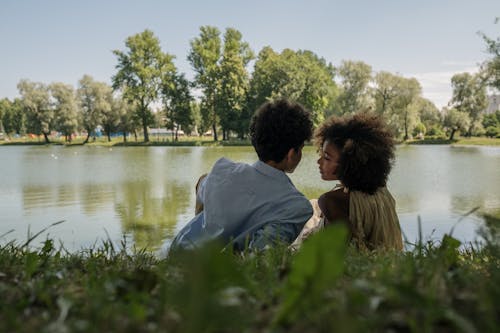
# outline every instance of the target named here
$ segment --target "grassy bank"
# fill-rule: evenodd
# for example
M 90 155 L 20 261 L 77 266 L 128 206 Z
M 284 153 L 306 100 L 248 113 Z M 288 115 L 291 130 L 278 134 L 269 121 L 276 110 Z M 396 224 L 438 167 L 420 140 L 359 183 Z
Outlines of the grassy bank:
M 299 252 L 291 253 L 283 246 L 258 254 L 233 255 L 209 246 L 198 252 L 174 254 L 166 259 L 160 259 L 146 251 L 127 252 L 106 242 L 101 246 L 76 253 L 67 253 L 56 248 L 52 240 L 46 240 L 37 248 L 22 246 L 11 243 L 0 247 L 0 332 L 266 332 L 496 332 L 500 331 L 500 252 L 497 233 L 491 232 L 486 245 L 480 249 L 459 247 L 460 242 L 446 235 L 441 243 L 420 242 L 412 251 L 401 253 L 361 253 L 345 245 L 345 229 L 332 227 L 308 240 Z M 499 226 L 499 218 L 487 217 L 488 224 Z
M 233 139 L 224 141 L 215 141 L 210 137 L 180 137 L 178 141 L 174 141 L 171 137 L 160 138 L 152 136 L 149 142 L 146 143 L 140 140 L 128 139 L 130 140 L 124 143 L 122 138 L 116 137 L 109 141 L 104 137 L 97 138 L 95 141 L 91 140 L 84 145 L 88 146 L 137 146 L 250 146 L 251 142 L 248 140 Z M 446 138 L 435 138 L 431 137 L 420 140 L 410 140 L 403 142 L 407 144 L 416 144 L 465 145 L 500 146 L 500 138 L 494 138 L 478 137 L 466 138 L 460 137 L 450 141 Z M 42 139 L 32 138 L 18 138 L 14 139 L 0 141 L 0 145 L 43 145 L 47 144 Z M 70 142 L 66 142 L 61 138 L 51 139 L 51 145 L 79 146 L 83 145 L 84 138 L 77 138 Z
M 474 146 L 500 146 L 500 138 L 473 137 L 470 138 L 460 137 L 456 139 L 450 140 L 446 138 L 427 138 L 420 140 L 409 140 L 404 143 L 409 144 L 426 144 L 424 145 L 433 144 L 453 145 Z

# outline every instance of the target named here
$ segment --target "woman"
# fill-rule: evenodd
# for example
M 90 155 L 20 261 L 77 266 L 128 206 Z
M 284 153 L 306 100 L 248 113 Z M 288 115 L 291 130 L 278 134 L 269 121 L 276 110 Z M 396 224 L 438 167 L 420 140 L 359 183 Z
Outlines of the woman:
M 395 143 L 388 129 L 379 117 L 368 113 L 359 113 L 352 116 L 332 117 L 325 121 L 316 131 L 314 136 L 320 152 L 320 157 L 318 161 L 321 178 L 328 181 L 340 181 L 336 187 L 320 196 L 317 202 L 312 201 L 316 216 L 307 223 L 298 239 L 292 246 L 296 248 L 305 237 L 332 223 L 346 223 L 350 232 L 350 239 L 360 248 L 373 249 L 390 249 L 399 250 L 403 249 L 401 230 L 395 208 L 395 200 L 386 188 L 387 179 L 394 160 Z

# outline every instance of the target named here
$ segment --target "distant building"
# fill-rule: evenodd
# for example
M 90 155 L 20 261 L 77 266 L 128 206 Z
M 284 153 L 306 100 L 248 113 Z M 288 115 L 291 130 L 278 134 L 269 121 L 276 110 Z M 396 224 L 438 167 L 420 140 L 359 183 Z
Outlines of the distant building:
M 488 97 L 488 105 L 484 112 L 486 114 L 492 114 L 499 110 L 500 110 L 500 95 L 491 95 L 489 96 Z
M 171 136 L 175 135 L 175 131 L 169 130 L 171 129 L 161 128 L 150 128 L 149 130 L 149 134 L 152 135 L 162 137 L 167 136 Z M 180 136 L 186 135 L 185 134 L 183 130 L 182 130 L 178 130 L 177 134 Z

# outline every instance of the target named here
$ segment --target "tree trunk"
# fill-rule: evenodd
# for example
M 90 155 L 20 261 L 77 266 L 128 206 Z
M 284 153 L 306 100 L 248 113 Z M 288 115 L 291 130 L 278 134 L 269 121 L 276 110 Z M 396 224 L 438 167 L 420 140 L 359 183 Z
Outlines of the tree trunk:
M 454 127 L 451 131 L 449 139 L 451 141 L 453 140 L 455 132 L 456 132 L 456 130 Z
M 215 120 L 214 123 L 212 125 L 212 129 L 213 133 L 214 141 L 218 141 L 218 139 L 217 134 Z
M 144 142 L 149 142 L 149 136 L 146 120 L 147 119 L 143 118 L 143 128 L 144 138 Z
M 43 135 L 46 143 L 50 143 L 50 141 L 48 137 L 48 134 L 44 132 Z
M 404 141 L 408 140 L 409 136 L 408 135 L 408 120 L 407 111 L 405 111 L 404 129 L 405 130 Z
M 126 133 L 127 132 L 123 131 L 123 142 L 126 143 L 127 142 L 126 137 Z
M 87 131 L 87 136 L 83 143 L 84 144 L 88 143 L 90 136 L 90 131 Z

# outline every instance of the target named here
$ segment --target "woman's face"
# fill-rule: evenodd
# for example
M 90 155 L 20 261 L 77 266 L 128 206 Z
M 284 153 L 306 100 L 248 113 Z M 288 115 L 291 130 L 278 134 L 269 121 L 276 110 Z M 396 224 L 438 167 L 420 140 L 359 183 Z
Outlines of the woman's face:
M 340 152 L 336 146 L 332 144 L 327 141 L 325 141 L 323 145 L 320 153 L 321 153 L 320 157 L 317 162 L 319 165 L 319 169 L 321 176 L 322 180 L 338 180 L 337 173 L 338 162 L 340 157 Z

